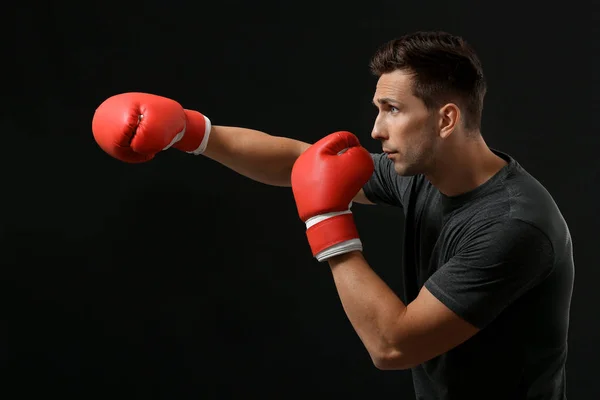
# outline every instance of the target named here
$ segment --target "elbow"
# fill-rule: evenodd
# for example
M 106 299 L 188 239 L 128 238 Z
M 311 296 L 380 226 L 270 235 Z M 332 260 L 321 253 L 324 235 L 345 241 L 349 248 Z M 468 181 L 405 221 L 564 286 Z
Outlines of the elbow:
M 400 351 L 396 350 L 381 352 L 377 354 L 371 354 L 371 358 L 375 367 L 380 370 L 384 371 L 397 370 L 408 370 L 420 364 L 414 360 L 413 360 L 406 354 Z

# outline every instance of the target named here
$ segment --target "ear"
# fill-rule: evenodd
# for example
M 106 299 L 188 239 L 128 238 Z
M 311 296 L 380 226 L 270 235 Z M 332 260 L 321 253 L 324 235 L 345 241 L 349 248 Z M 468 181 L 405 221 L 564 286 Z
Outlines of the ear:
M 460 116 L 461 116 L 459 107 L 455 104 L 449 103 L 442 107 L 439 111 L 439 134 L 441 138 L 445 139 L 449 137 L 459 123 Z

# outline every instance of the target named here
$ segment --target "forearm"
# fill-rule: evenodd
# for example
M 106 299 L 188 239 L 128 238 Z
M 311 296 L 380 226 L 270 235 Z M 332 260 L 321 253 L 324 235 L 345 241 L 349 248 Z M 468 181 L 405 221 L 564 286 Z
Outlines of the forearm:
M 310 144 L 288 138 L 270 135 L 260 131 L 239 127 L 213 126 L 204 155 L 249 178 L 262 183 L 277 186 L 291 186 L 290 178 L 293 165 L 296 160 Z
M 365 260 L 361 252 L 352 252 L 329 259 L 329 263 L 337 290 L 343 307 L 352 325 L 368 351 L 375 364 L 380 367 L 390 360 L 398 357 L 398 332 L 406 307 L 398 297 L 372 269 Z

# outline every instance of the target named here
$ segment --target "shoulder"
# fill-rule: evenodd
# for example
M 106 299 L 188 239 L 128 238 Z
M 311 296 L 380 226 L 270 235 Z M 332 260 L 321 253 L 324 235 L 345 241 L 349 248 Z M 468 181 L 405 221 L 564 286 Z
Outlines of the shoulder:
M 522 248 L 552 245 L 548 234 L 538 226 L 526 220 L 507 215 L 505 217 L 488 219 L 481 217 L 475 219 L 470 225 L 469 233 L 464 239 L 461 247 L 480 247 L 488 250 L 514 248 Z
M 503 188 L 506 194 L 507 208 L 507 219 L 517 221 L 523 224 L 528 224 L 542 232 L 553 242 L 560 242 L 569 239 L 570 234 L 565 220 L 554 198 L 544 185 L 536 178 L 524 169 L 522 166 L 515 162 L 514 166 L 508 173 L 503 182 Z
M 508 165 L 494 177 L 488 186 L 482 192 L 466 203 L 467 207 L 461 215 L 473 225 L 479 227 L 491 224 L 502 226 L 508 225 L 513 226 L 520 226 L 524 224 L 528 224 L 552 238 L 557 238 L 568 234 L 566 224 L 559 208 L 551 194 L 542 183 L 526 170 L 513 158 L 507 154 L 495 151 L 509 161 Z

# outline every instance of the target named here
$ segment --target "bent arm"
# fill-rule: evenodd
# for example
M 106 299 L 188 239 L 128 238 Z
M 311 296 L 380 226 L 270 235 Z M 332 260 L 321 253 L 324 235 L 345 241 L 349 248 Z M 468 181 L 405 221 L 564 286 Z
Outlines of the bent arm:
M 437 270 L 424 284 L 417 297 L 408 304 L 404 304 L 369 265 L 362 253 L 357 251 L 336 256 L 328 260 L 337 290 L 345 312 L 376 366 L 381 369 L 408 369 L 447 352 L 461 344 L 486 327 L 508 307 L 547 277 L 554 270 L 555 253 L 551 242 L 545 232 L 527 222 L 516 219 L 499 218 L 493 222 L 487 217 L 472 226 L 467 234 L 470 238 L 463 243 L 455 255 Z
M 227 126 L 212 126 L 207 148 L 203 154 L 207 157 L 255 181 L 274 186 L 291 187 L 291 171 L 296 160 L 311 144 L 285 137 L 271 135 L 261 131 L 247 128 Z M 355 197 L 354 202 L 365 204 L 373 204 L 366 199 L 362 190 Z
M 425 288 L 422 288 L 417 298 L 406 306 L 381 278 L 372 270 L 361 252 L 352 252 L 329 259 L 329 263 L 337 290 L 345 312 L 356 332 L 370 355 L 375 366 L 381 370 L 409 369 L 448 351 L 467 340 L 478 332 L 477 328 L 461 318 L 442 303 Z

